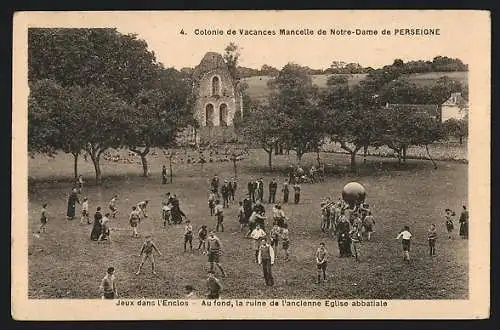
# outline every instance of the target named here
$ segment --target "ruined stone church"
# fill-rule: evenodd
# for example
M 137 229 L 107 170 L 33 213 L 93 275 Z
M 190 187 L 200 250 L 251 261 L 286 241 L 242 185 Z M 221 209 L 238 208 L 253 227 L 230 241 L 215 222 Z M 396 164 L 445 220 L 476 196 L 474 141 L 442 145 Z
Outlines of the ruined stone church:
M 235 138 L 233 121 L 236 116 L 243 116 L 242 97 L 241 93 L 238 89 L 238 82 L 234 81 L 224 60 L 220 53 L 208 52 L 204 56 L 200 63 L 194 68 L 193 75 L 193 80 L 194 116 L 198 124 L 198 129 L 191 128 L 192 132 L 192 139 L 197 143 L 209 142 L 214 143 L 228 142 Z

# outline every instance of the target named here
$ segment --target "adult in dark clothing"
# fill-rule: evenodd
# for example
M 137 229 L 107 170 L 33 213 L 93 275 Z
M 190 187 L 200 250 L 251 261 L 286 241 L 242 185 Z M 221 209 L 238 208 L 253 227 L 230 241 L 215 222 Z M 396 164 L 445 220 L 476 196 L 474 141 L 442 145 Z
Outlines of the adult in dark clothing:
M 349 233 L 350 231 L 350 224 L 345 215 L 342 215 L 336 229 L 337 231 L 338 239 L 338 243 L 340 255 L 340 257 L 349 257 L 352 255 L 351 246 L 351 242 Z
M 218 198 L 219 196 L 219 179 L 217 175 L 213 175 L 215 176 L 212 178 L 210 186 L 211 186 L 211 191 L 215 193 Z
M 97 209 L 94 215 L 93 227 L 91 233 L 91 237 L 90 235 L 91 240 L 96 241 L 97 241 L 102 232 L 101 220 L 103 216 L 102 215 L 101 211 L 101 207 L 97 207 Z
M 245 197 L 243 201 L 243 206 L 246 223 L 248 223 L 250 217 L 253 211 L 252 210 L 252 203 L 249 197 Z
M 264 183 L 262 178 L 260 178 L 257 183 L 257 190 L 258 200 L 261 200 L 259 201 L 264 202 L 263 198 L 264 194 Z
M 289 198 L 289 194 L 290 190 L 288 181 L 285 181 L 285 182 L 282 189 L 283 195 L 283 203 L 288 203 Z
M 75 216 L 75 213 L 76 203 L 80 203 L 77 192 L 77 189 L 75 188 L 74 187 L 68 198 L 67 211 L 67 219 L 69 220 L 73 220 Z
M 237 187 L 237 183 L 235 179 L 233 178 L 232 178 L 228 185 L 229 189 L 229 199 L 234 202 L 236 189 Z
M 459 231 L 459 235 L 464 239 L 468 239 L 468 230 L 469 214 L 467 209 L 466 206 L 463 206 L 463 209 L 460 216 L 459 221 L 460 227 Z
M 252 180 L 250 181 L 249 181 L 247 186 L 248 192 L 249 197 L 252 202 L 255 203 L 255 188 L 254 183 L 256 183 Z
M 162 184 L 166 184 L 167 182 L 167 171 L 165 165 L 163 165 L 162 168 Z
M 223 200 L 223 206 L 224 208 L 228 208 L 229 198 L 229 187 L 228 182 L 229 181 L 225 180 L 221 188 L 221 193 Z
M 269 195 L 268 202 L 271 203 L 275 203 L 276 197 L 277 187 L 277 183 L 275 179 L 273 178 L 271 182 L 269 184 Z
M 172 220 L 174 224 L 178 224 L 182 223 L 182 217 L 186 217 L 185 213 L 180 209 L 180 205 L 179 201 L 175 195 L 174 195 L 172 199 L 172 205 L 171 214 Z

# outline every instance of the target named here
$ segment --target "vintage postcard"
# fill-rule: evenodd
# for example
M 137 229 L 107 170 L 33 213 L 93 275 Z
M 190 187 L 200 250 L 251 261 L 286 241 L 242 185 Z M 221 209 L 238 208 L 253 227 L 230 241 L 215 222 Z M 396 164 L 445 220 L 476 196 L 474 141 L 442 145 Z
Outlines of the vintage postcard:
M 488 318 L 490 306 L 490 12 L 441 10 L 386 11 L 325 10 L 321 11 L 190 11 L 16 12 L 14 19 L 13 55 L 12 274 L 12 318 L 20 320 L 301 319 L 457 319 Z

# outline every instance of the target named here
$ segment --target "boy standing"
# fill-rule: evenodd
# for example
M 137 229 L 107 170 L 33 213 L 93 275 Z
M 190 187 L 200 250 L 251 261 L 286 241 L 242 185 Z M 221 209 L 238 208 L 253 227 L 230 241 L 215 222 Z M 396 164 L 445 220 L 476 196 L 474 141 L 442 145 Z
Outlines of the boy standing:
M 137 270 L 136 275 L 139 275 L 143 266 L 144 262 L 149 259 L 150 261 L 151 259 L 152 267 L 152 272 L 155 276 L 156 275 L 155 268 L 155 262 L 153 252 L 153 250 L 157 252 L 159 256 L 161 256 L 161 252 L 159 251 L 157 247 L 152 240 L 152 239 L 151 235 L 147 235 L 146 240 L 143 245 L 140 252 L 139 257 L 142 257 L 141 263 L 140 263 L 138 271 Z
M 216 197 L 215 193 L 212 191 L 210 191 L 209 194 L 208 200 L 208 204 L 210 211 L 210 216 L 213 216 L 214 214 L 215 205 Z
M 363 226 L 367 236 L 367 240 L 370 241 L 371 237 L 371 235 L 374 231 L 374 227 L 375 223 L 374 218 L 370 210 L 368 212 L 363 221 Z
M 225 277 L 225 273 L 221 265 L 220 264 L 220 256 L 222 252 L 221 242 L 220 241 L 218 237 L 216 237 L 213 230 L 211 230 L 207 241 L 208 259 L 208 260 L 210 264 L 210 271 L 214 272 L 214 264 L 218 267 L 221 272 L 223 277 Z
M 281 228 L 277 222 L 275 222 L 271 230 L 270 235 L 271 241 L 271 245 L 276 253 L 278 249 L 279 241 L 279 237 L 281 233 Z
M 435 224 L 431 224 L 429 229 L 428 232 L 428 237 L 427 235 L 429 246 L 429 254 L 430 256 L 434 256 L 435 254 L 435 244 L 437 237 L 437 233 Z
M 86 224 L 84 223 L 90 224 L 89 214 L 88 209 L 89 208 L 88 199 L 86 196 L 83 200 L 82 205 L 81 216 L 80 223 L 81 225 Z
M 409 226 L 405 226 L 403 230 L 403 231 L 400 232 L 396 238 L 397 239 L 402 238 L 402 243 L 404 260 L 410 262 L 410 257 L 409 253 L 410 249 L 410 240 L 412 236 Z
M 253 245 L 255 253 L 255 261 L 257 264 L 258 260 L 258 256 L 260 244 L 260 240 L 264 238 L 266 235 L 265 231 L 262 229 L 261 229 L 260 225 L 256 225 L 254 230 L 251 232 L 250 236 L 254 241 L 253 240 Z
M 221 187 L 221 193 L 223 200 L 223 206 L 224 208 L 228 208 L 229 200 L 229 192 L 228 181 L 226 180 L 224 180 L 224 182 L 222 186 Z
M 118 297 L 115 278 L 114 273 L 115 270 L 114 267 L 109 267 L 105 276 L 102 280 L 101 283 L 100 288 L 102 292 L 102 299 L 114 299 Z
M 193 228 L 190 222 L 190 220 L 186 220 L 186 224 L 184 232 L 184 252 L 186 252 L 186 247 L 187 243 L 189 243 L 191 252 L 192 252 L 192 248 L 193 232 Z
M 325 243 L 321 242 L 319 247 L 316 252 L 315 256 L 317 268 L 317 283 L 318 285 L 321 281 L 321 275 L 323 275 L 323 280 L 326 281 L 326 273 L 328 256 L 328 252 L 325 247 Z
M 45 233 L 46 231 L 46 226 L 48 219 L 48 213 L 46 209 L 47 207 L 47 203 L 44 203 L 42 206 L 40 221 L 41 223 L 39 228 L 38 233 L 43 232 Z
M 199 251 L 203 246 L 203 254 L 206 254 L 206 242 L 208 233 L 206 225 L 202 225 L 198 233 L 199 244 L 198 249 Z
M 455 212 L 450 209 L 445 209 L 445 224 L 448 234 L 448 239 L 451 240 L 452 238 L 452 234 L 454 229 L 454 225 L 453 216 L 455 216 Z
M 166 227 L 167 223 L 170 225 L 171 225 L 171 203 L 170 205 L 167 201 L 163 201 L 162 204 L 162 212 L 163 226 Z
M 260 246 L 258 254 L 258 261 L 259 265 L 262 265 L 263 269 L 263 274 L 265 279 L 266 285 L 270 286 L 274 286 L 274 279 L 272 273 L 272 266 L 274 263 L 275 258 L 274 254 L 274 250 L 264 237 Z
M 288 253 L 289 245 L 289 232 L 288 225 L 289 224 L 285 223 L 281 231 L 282 247 L 284 251 L 285 255 L 285 261 L 288 261 L 289 259 L 289 251 Z
M 299 184 L 297 183 L 295 183 L 294 187 L 293 185 L 294 193 L 294 203 L 297 204 L 299 203 L 300 199 L 300 192 L 301 188 Z
M 275 203 L 277 188 L 277 183 L 274 177 L 271 182 L 269 184 L 269 195 L 268 202 L 271 203 Z
M 109 240 L 110 233 L 109 226 L 109 219 L 110 213 L 106 213 L 102 219 L 100 220 L 101 224 L 101 233 L 98 239 L 98 241 L 102 241 Z
M 216 230 L 218 233 L 220 227 L 222 232 L 224 232 L 223 219 L 224 221 L 223 207 L 220 203 L 220 199 L 216 201 L 215 212 L 215 216 L 217 221 L 216 224 Z
M 129 222 L 132 229 L 133 230 L 132 237 L 138 237 L 138 233 L 137 230 L 138 224 L 140 221 L 140 215 L 139 211 L 136 206 L 133 206 L 129 218 Z

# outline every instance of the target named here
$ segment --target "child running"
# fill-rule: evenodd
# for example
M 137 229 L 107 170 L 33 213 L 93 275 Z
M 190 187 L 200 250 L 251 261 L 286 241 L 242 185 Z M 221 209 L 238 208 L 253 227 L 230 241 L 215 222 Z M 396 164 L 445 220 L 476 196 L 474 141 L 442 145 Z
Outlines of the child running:
M 137 228 L 140 221 L 140 215 L 139 211 L 136 206 L 133 206 L 129 218 L 130 227 L 131 226 L 133 231 L 132 233 L 132 237 L 136 237 L 140 236 L 138 234 Z
M 112 217 L 115 218 L 116 218 L 117 213 L 118 213 L 116 204 L 118 197 L 118 195 L 114 195 L 110 201 L 109 200 L 108 206 L 111 212 Z
M 147 234 L 146 239 L 146 240 L 143 245 L 140 252 L 139 257 L 142 257 L 141 263 L 140 263 L 138 271 L 137 270 L 136 275 L 139 275 L 144 264 L 147 259 L 151 260 L 152 268 L 152 272 L 155 276 L 157 274 L 155 271 L 155 263 L 154 256 L 153 252 L 156 251 L 160 257 L 162 255 L 158 248 L 157 247 L 152 240 L 152 236 Z
M 316 252 L 315 256 L 317 268 L 317 283 L 318 285 L 321 281 L 321 275 L 323 275 L 323 281 L 326 281 L 326 275 L 328 256 L 328 252 L 325 247 L 325 243 L 321 242 L 319 247 Z
M 402 237 L 403 256 L 404 260 L 408 262 L 410 262 L 410 257 L 409 253 L 410 249 L 410 240 L 412 236 L 409 226 L 405 226 L 403 230 L 403 231 L 400 232 L 396 238 L 397 240 Z
M 149 201 L 147 200 L 143 201 L 142 201 L 137 204 L 137 207 L 142 217 L 147 218 L 148 216 L 147 212 L 147 208 Z
M 86 196 L 83 200 L 82 205 L 81 215 L 80 224 L 82 225 L 86 224 L 90 224 L 89 211 L 88 213 L 89 206 L 88 199 Z
M 427 235 L 429 246 L 429 255 L 431 256 L 435 256 L 435 244 L 437 237 L 437 233 L 435 224 L 431 224 L 429 229 L 428 232 L 428 237 Z
M 199 244 L 198 249 L 199 250 L 203 247 L 202 253 L 205 254 L 207 253 L 206 246 L 206 242 L 208 234 L 207 226 L 206 225 L 202 225 L 198 233 Z
M 186 247 L 189 242 L 191 253 L 193 249 L 192 247 L 193 233 L 193 228 L 190 222 L 190 220 L 186 220 L 186 223 L 184 231 L 184 252 L 186 252 Z

